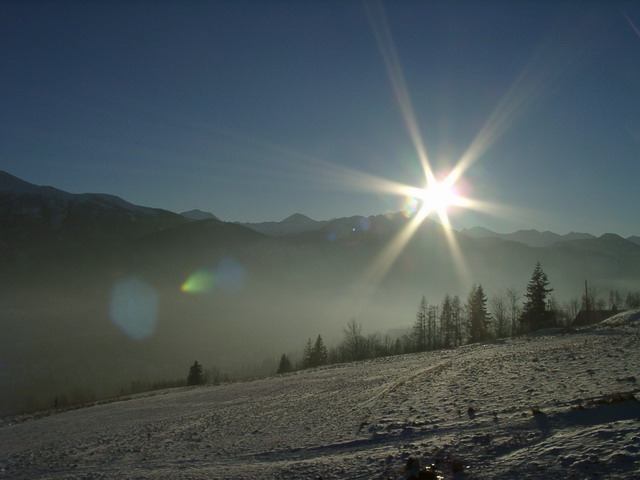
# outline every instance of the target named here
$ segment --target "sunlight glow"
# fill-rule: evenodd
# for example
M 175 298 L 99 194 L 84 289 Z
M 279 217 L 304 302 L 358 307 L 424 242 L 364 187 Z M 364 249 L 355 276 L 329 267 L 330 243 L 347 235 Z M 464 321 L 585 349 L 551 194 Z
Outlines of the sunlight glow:
M 329 187 L 343 187 L 349 190 L 394 195 L 405 198 L 400 209 L 407 221 L 384 247 L 365 272 L 364 290 L 371 295 L 427 218 L 434 217 L 441 225 L 457 275 L 461 280 L 469 276 L 456 233 L 452 228 L 449 215 L 459 209 L 468 209 L 506 218 L 524 215 L 523 211 L 468 197 L 463 176 L 518 119 L 522 114 L 567 68 L 565 59 L 579 57 L 581 34 L 569 39 L 559 49 L 551 48 L 549 43 L 543 43 L 503 96 L 458 161 L 446 175 L 437 177 L 427 153 L 382 2 L 369 1 L 364 4 L 366 13 L 393 90 L 401 114 L 421 167 L 422 171 L 412 186 L 339 165 L 310 155 L 234 132 L 215 130 L 219 134 L 278 153 L 279 162 L 287 158 L 294 159 L 283 174 L 278 176 L 278 181 L 304 182 L 313 177 L 315 184 L 325 184 Z M 330 233 L 327 240 L 334 241 L 336 236 Z

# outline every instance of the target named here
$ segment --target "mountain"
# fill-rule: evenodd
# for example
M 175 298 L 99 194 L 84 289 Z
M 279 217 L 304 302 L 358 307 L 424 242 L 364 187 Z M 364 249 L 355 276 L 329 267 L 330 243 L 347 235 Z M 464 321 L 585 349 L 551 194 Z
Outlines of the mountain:
M 594 238 L 592 234 L 571 232 L 565 235 L 561 235 L 550 231 L 540 232 L 536 230 L 519 230 L 515 232 L 507 234 L 497 233 L 483 227 L 474 227 L 469 229 L 463 229 L 461 233 L 472 238 L 499 238 L 503 240 L 520 242 L 533 247 L 546 247 L 558 242 Z
M 59 243 L 84 241 L 88 239 L 103 241 L 123 241 L 186 222 L 183 217 L 172 212 L 133 204 L 113 195 L 98 193 L 73 194 L 53 187 L 35 185 L 0 170 L 0 223 L 4 227 L 0 233 L 0 242 L 6 245 L 17 246 L 23 242 L 44 241 Z
M 631 236 L 627 238 L 627 240 L 632 242 L 638 245 L 640 245 L 640 236 Z
M 308 232 L 317 231 L 329 222 L 325 221 L 316 221 L 300 213 L 296 213 L 279 222 L 239 223 L 243 226 L 264 234 L 272 236 L 282 236 Z
M 603 295 L 616 288 L 624 296 L 640 286 L 640 246 L 613 234 L 558 242 L 541 248 L 489 236 L 478 238 L 446 230 L 430 218 L 416 226 L 402 214 L 344 217 L 321 223 L 299 214 L 273 224 L 271 230 L 261 233 L 245 225 L 212 219 L 192 220 L 171 212 L 137 205 L 106 194 L 73 194 L 50 187 L 39 187 L 2 172 L 0 176 L 0 362 L 0 404 L 0 414 L 50 405 L 54 392 L 90 391 L 106 397 L 135 381 L 181 375 L 176 366 L 196 360 L 232 369 L 249 356 L 257 361 L 278 353 L 294 351 L 305 338 L 338 336 L 350 317 L 363 322 L 368 332 L 411 327 L 420 298 L 424 295 L 435 306 L 448 294 L 465 298 L 473 284 L 481 284 L 490 299 L 512 287 L 522 295 L 536 262 L 540 261 L 560 305 L 581 294 L 585 279 Z
M 226 478 L 271 479 L 278 478 L 385 479 L 436 478 L 436 472 L 417 474 L 418 466 L 434 466 L 442 479 L 545 479 L 586 478 L 638 479 L 640 461 L 639 436 L 640 309 L 620 314 L 594 326 L 571 331 L 550 330 L 509 339 L 431 352 L 402 355 L 316 368 L 241 382 L 168 389 L 71 410 L 49 410 L 43 414 L 8 418 L 0 424 L 0 464 L 7 478 L 79 478 L 88 475 L 98 478 Z M 190 356 L 181 366 L 184 377 L 193 360 Z
M 195 221 L 208 219 L 219 220 L 216 216 L 209 212 L 205 212 L 198 209 L 182 212 L 180 215 L 190 220 L 195 220 Z

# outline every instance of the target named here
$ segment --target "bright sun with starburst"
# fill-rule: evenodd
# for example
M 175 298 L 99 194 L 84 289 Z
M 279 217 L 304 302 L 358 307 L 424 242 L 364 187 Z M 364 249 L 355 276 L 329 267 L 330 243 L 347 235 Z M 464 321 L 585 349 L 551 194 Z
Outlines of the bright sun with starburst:
M 446 214 L 447 208 L 458 203 L 459 203 L 459 198 L 454 187 L 448 182 L 441 182 L 433 181 L 430 185 L 426 186 L 420 193 L 420 199 L 422 202 L 422 208 L 430 212 L 436 212 L 441 215 Z

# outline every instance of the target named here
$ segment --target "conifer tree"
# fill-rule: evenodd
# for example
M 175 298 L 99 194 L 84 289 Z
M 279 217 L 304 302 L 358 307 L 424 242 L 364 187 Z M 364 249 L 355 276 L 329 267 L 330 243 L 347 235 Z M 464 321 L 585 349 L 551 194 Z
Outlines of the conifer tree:
M 442 348 L 448 348 L 452 345 L 455 336 L 453 320 L 453 309 L 452 300 L 449 294 L 446 294 L 441 306 L 440 315 L 440 320 L 442 343 Z
M 438 312 L 438 305 L 429 305 L 427 312 L 427 321 L 428 343 L 428 350 L 434 350 L 440 347 L 440 343 L 438 338 L 439 334 L 437 326 Z
M 455 295 L 451 300 L 451 310 L 452 312 L 451 317 L 453 336 L 453 345 L 456 346 L 462 345 L 463 341 L 463 332 L 462 317 L 461 310 L 462 312 L 461 302 L 459 296 Z
M 293 369 L 293 367 L 290 360 L 289 359 L 286 354 L 282 354 L 277 372 L 279 374 L 291 372 Z
M 526 289 L 524 305 L 520 318 L 521 325 L 524 331 L 532 331 L 553 326 L 555 326 L 555 316 L 552 311 L 548 308 L 548 296 L 553 290 L 549 285 L 548 277 L 541 267 L 540 262 L 537 262 Z
M 313 366 L 318 366 L 327 364 L 328 358 L 328 352 L 326 347 L 320 335 L 318 335 L 314 346 L 312 355 L 313 359 Z
M 204 384 L 204 378 L 203 369 L 202 365 L 195 361 L 193 365 L 190 368 L 187 380 L 187 384 L 191 386 L 194 385 L 200 385 Z
M 469 336 L 469 342 L 472 343 L 488 340 L 489 336 L 489 332 L 490 316 L 487 310 L 487 298 L 481 285 L 477 287 L 473 287 L 468 297 L 466 306 L 467 310 L 467 317 Z
M 413 330 L 413 340 L 416 351 L 426 351 L 428 347 L 429 343 L 428 320 L 428 305 L 424 296 L 423 295 L 416 314 L 416 319 Z
M 306 343 L 304 348 L 302 362 L 302 369 L 313 367 L 314 358 L 314 345 L 311 339 L 309 338 Z

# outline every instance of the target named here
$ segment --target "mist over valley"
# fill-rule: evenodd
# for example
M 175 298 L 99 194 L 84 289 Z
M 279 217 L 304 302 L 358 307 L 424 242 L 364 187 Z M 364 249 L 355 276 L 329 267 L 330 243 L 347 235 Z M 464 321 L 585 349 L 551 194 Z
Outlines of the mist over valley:
M 411 219 L 400 213 L 316 221 L 298 213 L 280 223 L 244 224 L 223 221 L 208 213 L 201 221 L 161 209 L 134 205 L 118 197 L 102 194 L 72 194 L 50 187 L 38 187 L 4 172 L 0 173 L 0 242 L 3 268 L 1 278 L 0 380 L 3 386 L 1 409 L 3 414 L 52 406 L 55 397 L 101 398 L 118 394 L 135 382 L 182 378 L 193 359 L 237 377 L 275 372 L 281 352 L 299 360 L 305 340 L 321 334 L 329 346 L 337 343 L 351 318 L 362 324 L 365 333 L 395 334 L 411 330 L 421 296 L 438 305 L 446 294 L 465 297 L 472 286 L 479 283 L 490 296 L 511 287 L 523 293 L 534 265 L 540 261 L 548 276 L 559 304 L 581 294 L 585 280 L 605 298 L 614 289 L 623 295 L 636 290 L 640 277 L 640 244 L 613 234 L 560 237 L 546 246 L 538 246 L 540 232 L 529 232 L 532 245 L 527 244 L 526 232 L 519 232 L 519 241 L 501 238 L 499 234 L 474 235 L 451 231 L 466 269 L 460 269 L 443 226 L 428 218 L 422 223 L 384 275 L 377 279 L 373 268 Z

